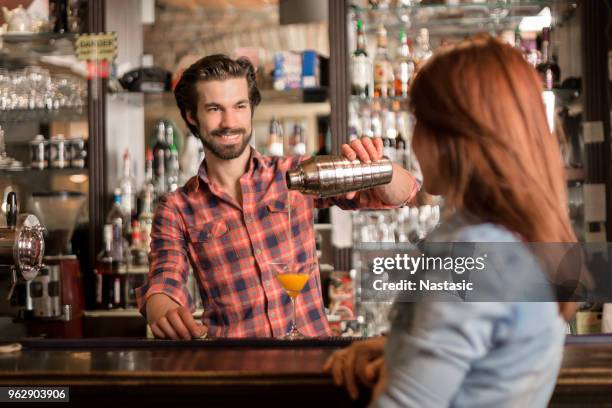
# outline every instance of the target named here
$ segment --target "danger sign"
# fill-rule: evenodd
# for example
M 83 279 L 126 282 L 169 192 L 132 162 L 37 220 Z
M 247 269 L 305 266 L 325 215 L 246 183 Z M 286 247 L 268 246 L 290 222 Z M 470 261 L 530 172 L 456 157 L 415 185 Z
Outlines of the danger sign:
M 107 32 L 109 33 L 89 34 L 82 34 L 77 37 L 75 45 L 77 59 L 84 61 L 103 61 L 101 60 L 111 61 L 117 56 L 117 36 L 115 32 Z

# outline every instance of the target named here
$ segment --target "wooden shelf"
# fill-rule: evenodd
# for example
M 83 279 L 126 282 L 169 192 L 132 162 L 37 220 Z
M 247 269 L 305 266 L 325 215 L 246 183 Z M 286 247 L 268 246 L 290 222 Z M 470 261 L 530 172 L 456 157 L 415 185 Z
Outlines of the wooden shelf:
M 376 33 L 377 26 L 376 22 L 385 21 L 385 26 L 389 32 L 395 32 L 406 28 L 406 20 L 411 23 L 407 29 L 410 32 L 415 32 L 423 27 L 427 27 L 432 35 L 461 36 L 483 31 L 485 27 L 492 25 L 499 29 L 514 29 L 524 17 L 538 15 L 544 7 L 551 5 L 552 1 L 528 0 L 516 0 L 511 2 L 503 1 L 495 1 L 476 3 L 461 3 L 454 5 L 427 2 L 419 3 L 409 7 L 367 8 L 352 6 L 352 12 L 366 18 L 366 32 L 372 35 Z
M 54 121 L 62 121 L 66 122 L 85 121 L 87 120 L 87 106 L 81 106 L 83 107 L 51 109 L 21 109 L 0 111 L 0 123 L 20 123 L 35 122 L 48 123 Z
M 75 168 L 53 169 L 37 170 L 39 169 L 32 169 L 28 167 L 25 167 L 21 169 L 12 170 L 4 169 L 0 169 L 0 175 L 5 176 L 28 177 L 39 177 L 63 175 L 88 175 L 88 168 L 79 169 Z

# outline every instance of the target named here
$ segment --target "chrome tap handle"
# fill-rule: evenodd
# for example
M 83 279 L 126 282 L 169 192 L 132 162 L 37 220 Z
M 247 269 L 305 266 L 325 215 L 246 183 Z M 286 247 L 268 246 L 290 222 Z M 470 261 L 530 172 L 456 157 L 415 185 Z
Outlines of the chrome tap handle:
M 17 221 L 18 212 L 17 203 L 17 197 L 15 192 L 10 192 L 7 196 L 6 219 L 7 227 L 12 229 L 16 227 Z

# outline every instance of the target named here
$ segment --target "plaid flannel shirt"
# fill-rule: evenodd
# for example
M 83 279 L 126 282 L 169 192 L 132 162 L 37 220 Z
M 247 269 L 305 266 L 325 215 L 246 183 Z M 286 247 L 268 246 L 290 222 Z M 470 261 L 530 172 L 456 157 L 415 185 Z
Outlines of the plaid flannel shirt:
M 269 267 L 269 262 L 290 259 L 300 262 L 317 262 L 313 221 L 313 209 L 337 205 L 344 209 L 371 208 L 394 208 L 383 203 L 370 192 L 360 192 L 352 201 L 340 198 L 319 199 L 287 189 L 284 177 L 285 171 L 296 166 L 304 158 L 297 156 L 281 158 L 264 157 L 252 148 L 248 169 L 240 179 L 243 202 L 241 206 L 207 177 L 205 162 L 201 165 L 198 174 L 176 191 L 163 197 L 157 207 L 151 237 L 150 269 L 147 283 L 136 289 L 138 307 L 144 316 L 146 300 L 153 294 L 163 293 L 182 306 L 187 306 L 193 313 L 194 305 L 186 286 L 191 264 L 198 285 L 204 308 L 202 322 L 207 325 L 209 337 L 276 337 L 284 335 L 289 327 L 292 312 L 290 299 L 278 283 Z M 330 336 L 330 329 L 325 315 L 319 271 L 317 267 L 296 302 L 297 322 L 299 329 L 307 336 Z M 288 193 L 291 200 L 291 237 L 288 228 Z

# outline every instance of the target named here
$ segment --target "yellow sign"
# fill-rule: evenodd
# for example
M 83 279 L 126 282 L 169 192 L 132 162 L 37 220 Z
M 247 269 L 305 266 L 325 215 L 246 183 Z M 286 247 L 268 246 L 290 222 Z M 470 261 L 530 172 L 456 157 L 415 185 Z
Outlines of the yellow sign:
M 75 45 L 77 59 L 84 61 L 84 60 L 93 61 L 99 61 L 104 60 L 111 61 L 117 56 L 117 36 L 115 32 L 108 32 L 110 33 L 88 34 L 82 34 L 77 37 Z

